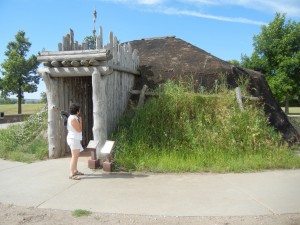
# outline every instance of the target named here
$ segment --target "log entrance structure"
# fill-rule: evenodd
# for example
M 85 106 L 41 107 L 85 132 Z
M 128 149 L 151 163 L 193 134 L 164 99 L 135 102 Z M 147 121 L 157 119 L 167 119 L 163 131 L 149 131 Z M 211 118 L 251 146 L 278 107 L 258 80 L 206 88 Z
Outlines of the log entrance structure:
M 78 44 L 78 41 L 74 42 L 74 33 L 70 28 L 70 33 L 63 37 L 63 42 L 58 44 L 59 51 L 43 51 L 38 57 L 38 61 L 43 62 L 45 67 L 38 69 L 38 73 L 45 81 L 48 105 L 48 128 L 49 158 L 58 158 L 64 156 L 68 148 L 66 141 L 67 132 L 61 117 L 61 111 L 69 111 L 69 107 L 70 103 L 75 102 L 80 104 L 83 121 L 83 146 L 87 146 L 90 140 L 95 140 L 99 141 L 96 151 L 98 155 L 108 136 L 116 127 L 119 119 L 127 106 L 130 91 L 134 84 L 134 77 L 140 74 L 137 69 L 139 65 L 139 59 L 137 50 L 132 50 L 130 44 L 119 44 L 117 38 L 110 32 L 108 45 L 103 46 L 102 30 L 101 26 L 99 34 L 96 38 L 96 49 L 92 50 L 87 50 L 87 43 Z

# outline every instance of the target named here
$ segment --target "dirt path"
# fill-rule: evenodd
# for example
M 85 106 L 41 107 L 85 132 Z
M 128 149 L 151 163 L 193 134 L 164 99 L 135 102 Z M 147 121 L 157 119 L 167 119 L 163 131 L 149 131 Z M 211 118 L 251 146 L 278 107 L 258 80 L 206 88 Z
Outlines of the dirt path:
M 117 214 L 109 214 L 93 213 L 89 216 L 78 217 L 74 217 L 71 211 L 56 210 L 48 209 L 30 208 L 0 204 L 0 225 L 18 225 L 22 224 L 35 225 L 73 225 L 77 224 L 100 225 L 113 225 L 117 224 L 128 225 L 161 225 L 165 224 L 170 225 L 174 224 L 178 225 L 182 224 L 197 225 L 254 225 L 300 225 L 300 214 L 286 214 L 282 215 L 260 216 L 232 217 L 174 217 L 152 216 L 127 215 Z

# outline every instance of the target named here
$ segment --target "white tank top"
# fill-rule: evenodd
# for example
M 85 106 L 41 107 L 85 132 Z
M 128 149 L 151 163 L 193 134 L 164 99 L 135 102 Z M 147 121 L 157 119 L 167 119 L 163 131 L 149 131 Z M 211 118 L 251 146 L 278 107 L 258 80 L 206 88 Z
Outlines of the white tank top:
M 71 121 L 71 120 L 76 119 L 78 122 L 78 117 L 75 115 L 70 115 L 68 118 L 67 124 L 67 128 L 68 132 L 67 138 L 71 138 L 73 139 L 80 140 L 81 142 L 82 138 L 82 132 L 75 131 L 77 130 L 72 126 Z

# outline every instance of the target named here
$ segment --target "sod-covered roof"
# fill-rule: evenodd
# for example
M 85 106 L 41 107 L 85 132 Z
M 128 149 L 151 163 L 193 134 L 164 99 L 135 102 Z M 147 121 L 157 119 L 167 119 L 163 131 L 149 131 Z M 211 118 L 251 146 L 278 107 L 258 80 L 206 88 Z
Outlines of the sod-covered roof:
M 202 86 L 208 89 L 212 88 L 215 82 L 221 74 L 226 76 L 229 87 L 233 88 L 237 87 L 236 82 L 241 76 L 249 78 L 250 83 L 249 90 L 253 96 L 262 98 L 266 115 L 269 117 L 270 124 L 283 134 L 284 139 L 292 143 L 296 142 L 300 140 L 300 136 L 295 128 L 293 127 L 275 99 L 262 73 L 251 70 L 242 69 L 216 57 L 205 51 L 181 39 L 172 36 L 166 37 L 150 38 L 131 41 L 130 43 L 133 49 L 139 50 L 141 76 L 135 80 L 135 89 L 141 89 L 145 83 L 149 88 L 153 89 L 160 84 L 165 82 L 169 79 L 182 79 L 189 82 L 193 82 L 196 89 Z

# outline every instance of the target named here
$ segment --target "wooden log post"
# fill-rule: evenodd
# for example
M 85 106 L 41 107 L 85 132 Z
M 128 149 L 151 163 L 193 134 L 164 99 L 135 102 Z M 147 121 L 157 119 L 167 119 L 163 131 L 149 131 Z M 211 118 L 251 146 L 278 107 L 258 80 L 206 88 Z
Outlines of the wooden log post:
M 146 86 L 145 84 L 142 89 L 140 94 L 138 103 L 138 107 L 142 107 L 144 105 L 145 97 L 145 93 L 148 88 L 147 84 Z
M 236 90 L 236 98 L 238 103 L 241 110 L 242 111 L 244 111 L 244 109 L 242 101 L 242 95 L 240 87 L 238 87 L 234 90 Z
M 62 41 L 62 51 L 66 51 L 66 44 L 67 46 L 66 41 L 66 36 L 63 36 Z
M 58 51 L 62 51 L 62 43 L 59 43 L 58 46 Z
M 93 136 L 95 141 L 99 141 L 99 144 L 97 146 L 97 150 L 96 150 L 98 158 L 100 157 L 100 152 L 107 138 L 107 98 L 105 89 L 107 81 L 107 76 L 101 76 L 101 73 L 97 70 L 95 70 L 92 75 L 92 83 L 93 91 L 92 95 L 93 103 L 93 116 L 94 120 L 93 129 Z
M 96 40 L 96 48 L 98 49 L 102 49 L 103 47 L 103 37 L 102 30 L 102 26 L 100 26 L 99 29 L 99 34 Z
M 62 151 L 60 141 L 61 136 L 59 127 L 60 113 L 59 109 L 58 108 L 59 101 L 58 94 L 58 79 L 56 78 L 51 78 L 48 73 L 44 72 L 43 71 L 42 76 L 46 86 L 46 90 L 48 106 L 48 149 L 49 158 L 58 158 L 62 156 Z
M 75 50 L 74 47 L 74 33 L 72 29 L 70 29 L 70 49 L 68 50 Z

